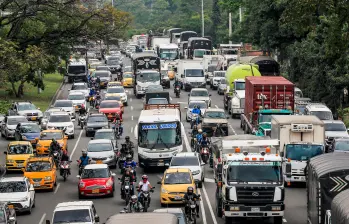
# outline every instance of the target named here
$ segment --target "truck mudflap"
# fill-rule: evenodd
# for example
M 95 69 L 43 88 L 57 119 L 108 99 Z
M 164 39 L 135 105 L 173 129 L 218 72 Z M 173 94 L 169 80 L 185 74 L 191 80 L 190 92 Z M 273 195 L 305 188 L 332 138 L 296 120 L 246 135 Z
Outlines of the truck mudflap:
M 283 204 L 268 204 L 263 206 L 259 205 L 254 206 L 250 205 L 248 206 L 241 204 L 226 204 L 224 208 L 224 216 L 229 217 L 256 217 L 254 218 L 261 217 L 269 217 L 284 216 L 285 205 Z

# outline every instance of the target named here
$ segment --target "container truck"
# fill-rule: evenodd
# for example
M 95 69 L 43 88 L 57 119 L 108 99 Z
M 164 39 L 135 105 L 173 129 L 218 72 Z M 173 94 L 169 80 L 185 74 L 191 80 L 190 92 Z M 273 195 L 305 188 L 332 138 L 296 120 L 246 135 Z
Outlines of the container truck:
M 326 213 L 325 220 L 325 224 L 332 224 L 330 223 L 337 224 L 349 224 L 349 190 L 344 190 L 336 196 L 334 198 L 331 204 L 331 210 L 327 210 Z
M 320 155 L 324 153 L 325 135 L 325 129 L 324 124 L 318 117 L 311 115 L 307 116 L 289 115 L 288 116 L 282 115 L 272 115 L 271 122 L 271 138 L 279 140 L 280 144 L 278 148 L 278 152 L 283 159 L 284 180 L 288 187 L 295 182 L 305 182 L 305 176 L 304 171 L 307 161 L 311 158 Z
M 307 216 L 308 224 L 321 224 L 325 223 L 327 210 L 331 210 L 331 205 L 334 200 L 334 198 L 342 195 L 340 193 L 348 189 L 349 185 L 349 153 L 341 152 L 336 153 L 330 153 L 321 155 L 311 158 L 307 166 L 306 172 L 307 190 Z M 345 224 L 349 221 L 336 222 L 337 219 L 332 222 L 334 224 Z M 348 209 L 348 199 L 346 203 L 338 206 L 345 206 L 345 209 Z M 346 220 L 348 220 L 348 216 L 346 216 Z
M 250 76 L 262 76 L 259 72 L 257 67 L 251 64 L 237 64 L 229 67 L 226 73 L 225 77 L 227 81 L 227 87 L 223 97 L 224 101 L 224 108 L 228 110 L 229 113 L 233 112 L 230 110 L 234 109 L 233 116 L 243 113 L 244 108 L 243 106 L 245 90 L 245 77 Z M 236 98 L 238 102 L 234 103 L 230 102 L 232 98 Z
M 294 84 L 283 77 L 271 76 L 255 77 L 251 76 L 245 78 L 245 104 L 244 113 L 240 115 L 241 121 L 240 126 L 246 134 L 264 135 L 271 131 L 271 115 L 291 115 L 294 111 Z

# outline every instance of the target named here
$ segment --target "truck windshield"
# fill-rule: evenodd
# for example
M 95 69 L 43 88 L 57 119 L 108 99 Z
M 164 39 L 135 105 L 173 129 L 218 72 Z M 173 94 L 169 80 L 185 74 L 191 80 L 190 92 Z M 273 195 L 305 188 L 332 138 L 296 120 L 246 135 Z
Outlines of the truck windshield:
M 176 49 L 160 49 L 160 59 L 163 60 L 173 60 L 177 58 L 178 53 Z
M 270 123 L 271 121 L 271 116 L 274 115 L 291 115 L 287 113 L 273 113 L 271 114 L 260 114 L 259 117 L 259 123 Z
M 314 157 L 323 153 L 323 146 L 321 145 L 317 145 L 299 144 L 288 144 L 286 147 L 286 158 L 289 159 L 299 161 L 306 161 L 313 157 Z
M 86 71 L 86 66 L 82 65 L 72 65 L 68 66 L 68 73 L 74 74 L 85 73 Z
M 139 138 L 138 143 L 139 147 L 162 150 L 181 145 L 182 144 L 181 133 L 181 127 L 180 122 L 168 122 L 164 123 L 141 123 L 139 126 Z
M 144 73 L 137 75 L 137 80 L 141 82 L 153 82 L 160 81 L 160 74 L 156 72 L 152 73 L 153 72 L 151 72 Z
M 230 163 L 227 172 L 228 182 L 281 182 L 281 162 L 246 162 L 242 161 L 236 162 L 235 161 Z
M 238 49 L 223 49 L 222 52 L 223 55 L 237 55 L 238 53 Z
M 332 112 L 328 111 L 312 111 L 311 110 L 310 115 L 314 115 L 318 117 L 321 120 L 333 120 L 333 117 Z
M 197 58 L 203 58 L 204 55 L 209 55 L 212 53 L 208 50 L 195 50 L 194 53 L 194 57 Z
M 245 90 L 245 82 L 236 82 L 235 85 L 235 90 Z
M 186 69 L 185 72 L 185 76 L 188 77 L 204 77 L 204 73 L 202 69 Z

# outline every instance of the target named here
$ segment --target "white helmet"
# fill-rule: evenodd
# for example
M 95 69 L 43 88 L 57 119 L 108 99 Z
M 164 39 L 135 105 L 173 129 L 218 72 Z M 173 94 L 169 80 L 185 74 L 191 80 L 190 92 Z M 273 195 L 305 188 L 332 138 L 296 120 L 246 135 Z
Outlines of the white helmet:
M 203 132 L 202 129 L 199 129 L 198 132 L 201 133 Z

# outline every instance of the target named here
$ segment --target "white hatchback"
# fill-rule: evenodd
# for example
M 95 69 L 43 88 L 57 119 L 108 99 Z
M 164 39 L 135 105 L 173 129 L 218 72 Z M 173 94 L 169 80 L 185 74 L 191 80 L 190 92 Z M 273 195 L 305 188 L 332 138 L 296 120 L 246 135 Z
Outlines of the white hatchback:
M 56 101 L 52 107 L 55 108 L 60 108 L 68 113 L 72 119 L 75 119 L 76 115 L 75 113 L 75 109 L 73 103 L 73 101 L 69 100 L 56 100 Z
M 209 94 L 208 90 L 204 88 L 193 88 L 189 94 L 188 104 L 191 101 L 205 101 L 209 108 L 211 105 L 211 100 L 210 98 L 211 94 Z

